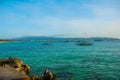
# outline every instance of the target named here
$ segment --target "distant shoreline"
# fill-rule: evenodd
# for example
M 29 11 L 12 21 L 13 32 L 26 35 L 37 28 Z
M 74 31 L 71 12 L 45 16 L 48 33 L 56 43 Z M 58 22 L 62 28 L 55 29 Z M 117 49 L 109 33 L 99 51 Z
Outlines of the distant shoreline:
M 9 42 L 15 42 L 17 40 L 0 40 L 0 43 Z
M 7 42 L 22 42 L 26 41 L 24 42 L 28 41 L 26 42 L 30 41 L 28 42 L 41 41 L 50 41 L 54 42 L 58 41 L 67 42 L 74 42 L 87 40 L 88 41 L 111 41 L 115 40 L 120 41 L 120 39 L 116 38 L 112 38 L 102 37 L 98 37 L 84 38 L 64 38 L 50 37 L 40 37 L 34 36 L 36 37 L 29 36 L 31 37 L 24 37 L 12 39 L 0 39 L 0 43 Z

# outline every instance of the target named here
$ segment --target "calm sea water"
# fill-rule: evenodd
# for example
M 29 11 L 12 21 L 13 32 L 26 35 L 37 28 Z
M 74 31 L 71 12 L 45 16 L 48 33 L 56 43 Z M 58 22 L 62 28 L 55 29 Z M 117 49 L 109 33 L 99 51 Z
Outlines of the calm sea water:
M 70 78 L 74 79 L 75 80 L 120 80 L 120 42 L 118 41 L 104 41 L 100 42 L 94 42 L 94 44 L 90 46 L 77 46 L 75 42 L 55 42 L 50 45 L 42 45 L 43 42 L 14 42 L 0 43 L 0 58 L 7 58 L 11 56 L 19 58 L 23 60 L 25 64 L 27 64 L 31 66 L 31 74 L 35 74 L 42 75 L 43 71 L 47 68 L 51 71 L 57 75 L 57 76 L 56 80 L 67 80 Z

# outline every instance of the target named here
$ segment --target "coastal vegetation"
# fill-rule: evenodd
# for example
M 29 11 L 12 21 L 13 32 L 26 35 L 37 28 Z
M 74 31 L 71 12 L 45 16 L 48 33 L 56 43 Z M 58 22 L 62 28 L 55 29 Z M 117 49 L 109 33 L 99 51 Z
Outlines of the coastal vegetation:
M 0 42 L 11 42 L 16 40 L 12 40 L 0 39 Z

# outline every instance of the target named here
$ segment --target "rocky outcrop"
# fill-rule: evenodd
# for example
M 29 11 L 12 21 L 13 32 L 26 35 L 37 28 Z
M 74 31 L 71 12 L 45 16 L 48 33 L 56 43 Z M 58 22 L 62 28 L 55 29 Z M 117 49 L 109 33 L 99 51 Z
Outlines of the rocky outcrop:
M 43 74 L 43 76 L 39 77 L 41 76 L 35 75 L 30 75 L 30 67 L 22 62 L 23 61 L 17 58 L 9 57 L 11 58 L 5 59 L 1 59 L 0 62 L 0 80 L 54 80 L 55 79 L 55 75 L 53 75 L 53 73 L 48 71 L 48 70 L 47 68 Z

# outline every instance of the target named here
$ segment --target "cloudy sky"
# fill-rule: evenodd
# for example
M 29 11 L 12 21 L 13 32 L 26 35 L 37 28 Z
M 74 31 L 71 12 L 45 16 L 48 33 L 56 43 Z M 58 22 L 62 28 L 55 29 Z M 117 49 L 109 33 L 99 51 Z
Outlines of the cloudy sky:
M 50 36 L 69 37 L 115 37 L 120 38 L 120 0 L 0 0 L 0 38 L 8 38 L 19 37 L 27 35 L 38 36 Z

